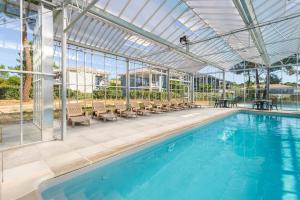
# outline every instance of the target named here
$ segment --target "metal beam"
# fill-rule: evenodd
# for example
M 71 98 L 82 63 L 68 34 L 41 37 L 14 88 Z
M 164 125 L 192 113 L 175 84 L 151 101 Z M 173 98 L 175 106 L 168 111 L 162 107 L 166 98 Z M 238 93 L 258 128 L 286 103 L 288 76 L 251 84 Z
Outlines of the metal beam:
M 263 60 L 266 65 L 270 65 L 270 58 L 267 51 L 260 28 L 250 29 L 254 24 L 258 24 L 256 20 L 255 12 L 253 6 L 251 2 L 251 0 L 246 0 L 242 1 L 238 0 L 233 0 L 233 2 L 243 20 L 246 25 L 254 43 L 261 56 Z
M 79 15 L 75 17 L 75 19 L 71 21 L 68 25 L 64 30 L 64 32 L 67 32 L 76 22 L 90 10 L 98 1 L 99 0 L 94 0 L 88 4 L 85 8 L 85 9 L 81 11 Z M 66 1 L 71 3 L 74 0 L 70 0 Z
M 89 9 L 85 9 L 85 13 L 83 13 L 102 21 L 104 21 L 116 27 L 122 28 L 123 29 L 130 34 L 136 34 L 144 38 L 148 39 L 168 48 L 169 48 L 173 51 L 195 61 L 202 65 L 205 64 L 211 65 L 221 69 L 223 69 L 223 68 L 215 63 L 209 61 L 203 58 L 200 59 L 199 56 L 190 52 L 186 52 L 185 50 L 174 44 L 157 36 L 138 27 L 126 21 L 111 14 L 100 8 L 91 5 Z M 83 14 L 82 12 L 81 15 Z

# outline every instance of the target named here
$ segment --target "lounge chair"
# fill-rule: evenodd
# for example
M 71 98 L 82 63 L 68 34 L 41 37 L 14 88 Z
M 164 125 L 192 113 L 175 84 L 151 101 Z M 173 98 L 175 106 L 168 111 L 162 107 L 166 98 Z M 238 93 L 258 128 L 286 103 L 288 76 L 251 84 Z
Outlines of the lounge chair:
M 80 103 L 69 103 L 67 106 L 67 119 L 70 124 L 71 122 L 72 127 L 76 126 L 75 125 L 75 123 L 85 123 L 89 125 L 90 125 L 90 119 L 87 115 L 87 113 L 84 113 L 82 109 L 82 107 Z
M 112 120 L 117 120 L 117 115 L 115 114 L 111 111 L 108 112 L 108 109 L 106 107 L 104 102 L 93 102 L 93 112 L 92 117 L 97 117 L 95 118 L 101 119 L 105 121 L 109 120 L 114 121 Z
M 177 101 L 173 99 L 173 100 L 170 101 L 171 105 L 171 108 L 174 110 L 183 110 L 183 106 L 182 108 L 180 105 L 179 106 Z
M 143 101 L 144 108 L 149 110 L 153 113 L 160 114 L 158 113 L 162 113 L 162 109 L 159 107 L 154 107 L 150 101 L 146 100 Z
M 164 109 L 168 111 L 172 111 L 174 109 L 171 108 L 171 104 L 168 100 L 164 100 L 162 103 L 162 109 Z
M 141 107 L 138 102 L 131 102 L 131 107 L 132 111 L 137 113 L 139 115 L 148 115 L 152 112 L 151 111 L 144 108 L 141 108 Z
M 153 107 L 156 108 L 158 108 L 162 110 L 160 111 L 166 112 L 171 111 L 171 109 L 168 105 L 162 104 L 164 103 L 158 100 L 154 100 Z
M 184 102 L 187 107 L 190 108 L 199 108 L 200 107 L 201 109 L 201 105 L 197 105 L 193 102 L 188 102 L 190 101 L 186 100 Z
M 185 99 L 181 102 L 180 103 L 180 104 L 187 108 L 193 108 L 192 103 L 191 105 L 191 101 L 190 103 L 187 99 Z
M 135 118 L 137 117 L 137 113 L 132 111 L 132 109 L 128 110 L 125 104 L 121 102 L 115 102 L 115 110 L 117 114 L 121 117 L 131 118 Z

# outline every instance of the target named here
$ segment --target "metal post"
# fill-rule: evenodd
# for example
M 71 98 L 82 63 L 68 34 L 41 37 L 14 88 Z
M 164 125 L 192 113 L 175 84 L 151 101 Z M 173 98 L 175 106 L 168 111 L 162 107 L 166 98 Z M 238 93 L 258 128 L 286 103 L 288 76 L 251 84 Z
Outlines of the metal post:
M 296 54 L 296 60 L 297 58 L 296 63 L 297 66 L 296 71 L 296 95 L 297 93 L 296 98 L 297 102 L 296 103 L 296 108 L 298 111 L 299 107 L 298 103 L 299 99 L 299 93 L 298 89 L 299 91 L 299 85 L 298 87 L 299 81 L 299 76 L 298 78 L 299 74 L 298 76 L 299 70 L 299 60 L 298 62 L 299 58 L 299 53 Z
M 166 84 L 167 88 L 167 98 L 169 102 L 171 98 L 170 97 L 170 69 L 168 69 L 167 72 L 167 82 L 166 80 L 167 86 Z
M 20 109 L 20 143 L 22 146 L 23 142 L 23 108 L 22 109 L 23 101 L 23 74 L 20 74 Z M 20 3 L 20 35 L 21 39 L 20 48 L 20 70 L 23 71 L 23 22 L 23 0 L 21 0 Z
M 150 66 L 149 71 L 149 90 L 151 94 L 152 91 L 152 69 Z
M 246 107 L 246 103 L 245 105 L 246 99 L 246 90 L 245 77 L 245 70 L 246 66 L 245 65 L 245 60 L 243 64 L 244 64 L 244 92 L 243 97 L 244 95 L 244 107 Z
M 126 105 L 128 109 L 130 105 L 130 81 L 129 66 L 129 60 L 127 57 L 126 62 Z
M 67 132 L 67 125 L 66 114 L 67 116 L 66 109 L 66 103 L 67 99 L 66 92 L 66 74 L 67 76 L 66 69 L 66 55 L 67 41 L 67 37 L 66 32 L 64 32 L 65 29 L 67 25 L 67 9 L 64 4 L 63 2 L 62 4 L 62 30 L 61 49 L 61 62 L 62 82 L 61 101 L 62 109 L 62 114 L 61 118 L 62 122 L 61 127 L 62 136 L 62 140 L 64 140 L 66 136 Z
M 270 66 L 268 66 L 267 69 L 267 78 L 266 82 L 267 80 L 266 85 L 267 83 L 266 88 L 266 99 L 269 99 L 270 97 L 269 93 L 270 85 Z
M 225 74 L 225 70 L 223 70 L 223 86 L 222 97 L 225 98 L 226 98 L 226 85 Z
M 195 80 L 194 82 L 195 77 L 193 73 L 191 77 L 192 78 L 192 82 L 191 86 L 192 84 L 191 91 L 191 99 L 192 103 L 194 103 L 195 97 L 194 98 L 195 94 L 194 96 L 195 84 Z

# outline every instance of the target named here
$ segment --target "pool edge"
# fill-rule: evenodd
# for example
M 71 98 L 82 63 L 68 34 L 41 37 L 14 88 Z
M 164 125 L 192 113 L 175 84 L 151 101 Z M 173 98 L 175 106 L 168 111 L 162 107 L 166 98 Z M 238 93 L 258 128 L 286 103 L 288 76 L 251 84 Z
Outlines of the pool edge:
M 67 172 L 46 180 L 42 181 L 38 186 L 37 190 L 32 191 L 38 195 L 37 199 L 43 200 L 41 193 L 45 190 L 46 184 L 48 187 L 60 178 L 73 175 L 85 169 L 88 170 L 93 166 L 98 167 L 131 154 L 135 152 L 151 146 L 170 138 L 178 136 L 182 134 L 187 130 L 192 128 L 204 126 L 208 124 L 223 118 L 242 111 L 240 108 L 235 110 L 231 110 L 225 113 L 219 114 L 208 118 L 204 120 L 200 120 L 187 125 L 183 126 L 163 132 L 154 136 L 144 139 L 143 141 L 128 145 L 121 149 L 103 157 L 103 159 L 99 159 L 98 161 L 90 163 L 89 164 L 73 170 Z

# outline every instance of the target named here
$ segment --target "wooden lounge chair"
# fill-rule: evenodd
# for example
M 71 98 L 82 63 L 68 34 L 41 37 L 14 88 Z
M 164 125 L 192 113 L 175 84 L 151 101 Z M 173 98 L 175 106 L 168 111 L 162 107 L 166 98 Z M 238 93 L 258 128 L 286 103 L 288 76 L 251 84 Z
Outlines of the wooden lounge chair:
M 150 101 L 146 100 L 143 101 L 144 108 L 149 110 L 153 113 L 159 114 L 157 113 L 162 113 L 162 112 L 161 108 L 157 107 L 154 107 Z
M 151 111 L 144 108 L 141 108 L 141 107 L 138 102 L 131 102 L 131 107 L 132 111 L 137 113 L 139 115 L 148 115 L 152 112 Z
M 168 100 L 164 100 L 162 103 L 162 109 L 164 109 L 168 111 L 172 111 L 174 109 L 171 108 L 171 104 Z
M 93 112 L 92 117 L 96 117 L 98 119 L 102 119 L 103 121 L 112 120 L 110 121 L 117 120 L 117 115 L 115 114 L 111 111 L 108 112 L 108 109 L 106 107 L 104 102 L 93 102 Z
M 166 112 L 171 111 L 171 108 L 169 106 L 162 104 L 164 103 L 158 100 L 154 100 L 153 106 L 154 108 L 158 108 L 161 109 L 162 112 Z
M 82 107 L 80 103 L 69 103 L 67 106 L 67 119 L 70 124 L 71 122 L 72 127 L 76 126 L 75 125 L 75 123 L 85 123 L 89 125 L 90 125 L 90 119 L 87 115 L 87 113 L 84 113 L 82 109 Z
M 187 100 L 185 100 L 184 103 L 188 108 L 199 108 L 199 105 L 194 104 L 196 103 L 190 102 Z M 201 107 L 201 106 L 200 105 L 200 107 Z
M 129 110 L 127 109 L 125 104 L 121 102 L 115 102 L 115 110 L 117 114 L 121 117 L 131 118 L 135 118 L 137 117 L 137 113 L 132 111 L 132 109 Z
M 181 109 L 189 109 L 190 108 L 188 104 L 188 103 L 183 100 L 184 101 L 177 101 L 178 105 L 181 107 L 183 108 Z
M 180 106 L 179 106 L 177 101 L 173 99 L 169 102 L 171 103 L 171 108 L 174 110 L 181 110 L 184 109 Z

